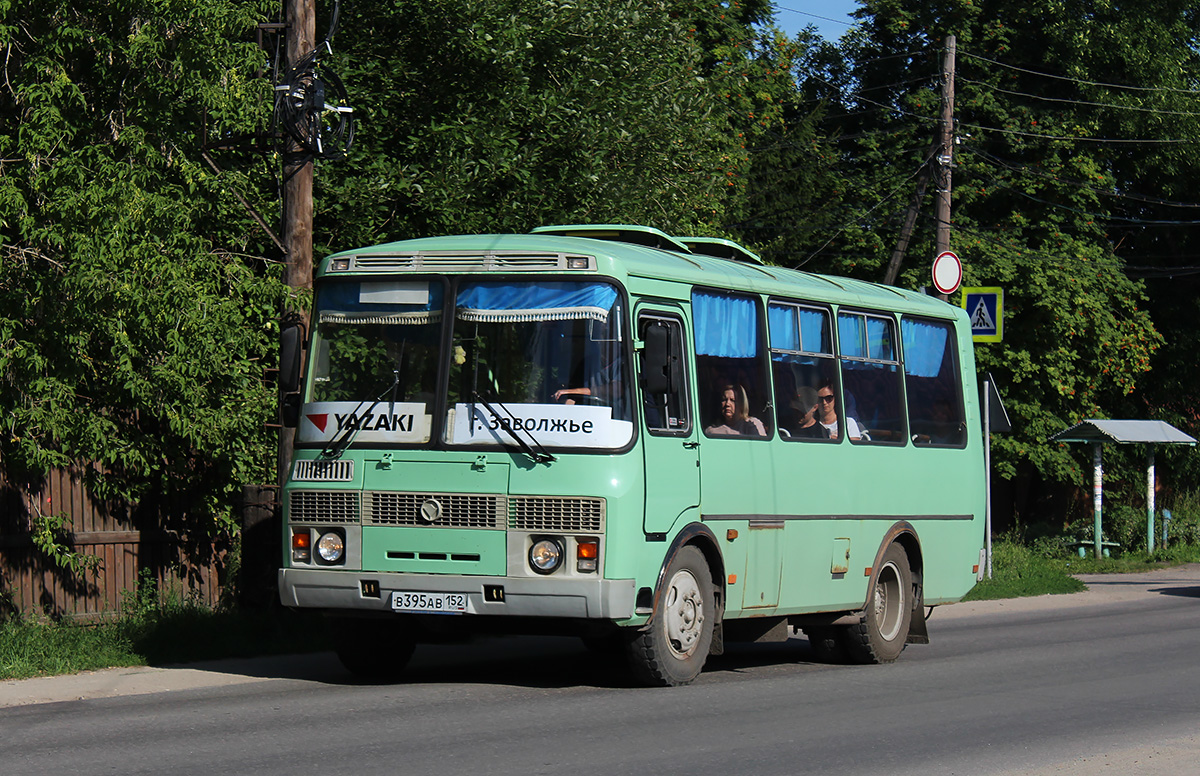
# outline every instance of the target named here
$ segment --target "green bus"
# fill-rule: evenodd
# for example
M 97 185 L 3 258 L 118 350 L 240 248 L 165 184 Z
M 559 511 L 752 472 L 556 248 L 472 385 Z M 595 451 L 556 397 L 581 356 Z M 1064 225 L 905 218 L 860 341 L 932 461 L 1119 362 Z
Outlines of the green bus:
M 283 604 L 335 617 L 336 652 L 355 675 L 387 680 L 401 672 L 417 644 L 484 633 L 576 634 L 594 647 L 623 650 L 637 679 L 651 685 L 686 685 L 727 642 L 781 640 L 801 629 L 821 657 L 868 663 L 892 662 L 908 643 L 928 643 L 925 608 L 960 600 L 976 582 L 984 533 L 984 453 L 970 327 L 964 311 L 937 299 L 897 288 L 773 267 L 730 240 L 670 236 L 652 228 L 621 225 L 542 226 L 530 234 L 448 236 L 395 242 L 331 255 L 318 266 L 306 369 L 281 368 L 285 423 L 295 426 L 294 462 L 282 491 L 284 555 L 278 581 Z M 284 346 L 281 364 L 299 363 L 300 336 Z

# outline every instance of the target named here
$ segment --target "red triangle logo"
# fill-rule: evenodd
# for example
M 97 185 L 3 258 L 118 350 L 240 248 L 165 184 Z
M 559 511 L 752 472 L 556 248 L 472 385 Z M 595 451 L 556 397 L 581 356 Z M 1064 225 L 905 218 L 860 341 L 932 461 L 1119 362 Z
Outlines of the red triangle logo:
M 323 433 L 325 432 L 328 416 L 327 412 L 320 414 L 306 415 L 307 419 Z

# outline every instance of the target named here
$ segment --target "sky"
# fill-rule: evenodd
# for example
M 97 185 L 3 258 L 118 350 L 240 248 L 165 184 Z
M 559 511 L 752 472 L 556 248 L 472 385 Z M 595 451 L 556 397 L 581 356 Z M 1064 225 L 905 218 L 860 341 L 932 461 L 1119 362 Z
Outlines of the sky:
M 776 24 L 791 37 L 797 32 L 810 24 L 815 25 L 820 35 L 830 41 L 836 41 L 849 27 L 853 20 L 849 18 L 849 14 L 858 8 L 856 0 L 776 0 Z

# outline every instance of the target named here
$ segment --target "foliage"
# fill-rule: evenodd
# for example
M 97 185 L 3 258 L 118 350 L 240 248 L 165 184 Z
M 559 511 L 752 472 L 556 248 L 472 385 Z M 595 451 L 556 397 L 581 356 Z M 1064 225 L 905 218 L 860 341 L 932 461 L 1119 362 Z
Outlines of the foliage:
M 99 568 L 101 560 L 98 556 L 90 555 L 73 550 L 69 545 L 68 529 L 71 524 L 71 519 L 65 512 L 50 514 L 38 513 L 31 518 L 30 537 L 35 547 L 52 561 L 55 565 L 77 576 L 85 572 L 94 572 Z
M 1189 232 L 1178 233 L 1179 220 L 1192 217 L 1178 206 L 1200 201 L 1193 140 L 1200 129 L 1193 90 L 1200 68 L 1194 34 L 1197 11 L 1179 4 L 1135 3 L 1135 7 L 1079 4 L 1036 6 L 1020 1 L 921 3 L 904 0 L 865 0 L 856 14 L 861 24 L 843 40 L 841 61 L 819 50 L 799 64 L 800 89 L 829 105 L 820 130 L 835 139 L 841 183 L 817 217 L 780 241 L 794 253 L 815 252 L 808 267 L 881 281 L 911 202 L 922 204 L 898 284 L 913 288 L 926 285 L 935 229 L 930 197 L 937 183 L 927 166 L 936 156 L 944 40 L 953 33 L 957 46 L 953 190 L 952 246 L 965 259 L 964 285 L 995 285 L 1005 288 L 1005 342 L 976 348 L 978 368 L 995 376 L 1014 424 L 1014 433 L 993 438 L 994 470 L 1005 479 L 1086 486 L 1085 449 L 1044 443 L 1049 435 L 1088 417 L 1158 417 L 1194 429 L 1192 330 L 1196 302 L 1190 286 L 1181 283 L 1168 295 L 1148 293 L 1145 251 L 1171 251 L 1171 263 L 1196 264 Z M 1136 462 L 1116 453 L 1113 473 L 1131 486 L 1112 495 L 1136 500 Z M 1165 455 L 1175 469 L 1196 472 L 1196 455 L 1174 450 Z M 924 180 L 929 184 L 924 201 L 914 197 Z M 1159 333 L 1163 323 L 1172 327 L 1171 337 Z
M 0 109 L 0 402 L 6 424 L 0 437 L 0 462 L 11 482 L 35 482 L 49 469 L 83 461 L 92 492 L 103 498 L 188 505 L 173 527 L 204 537 L 228 527 L 230 505 L 240 482 L 262 480 L 271 457 L 264 425 L 274 397 L 263 381 L 264 367 L 272 357 L 275 321 L 284 298 L 275 269 L 263 262 L 261 239 L 233 191 L 255 198 L 253 181 L 268 182 L 262 160 L 248 169 L 217 175 L 205 164 L 197 144 L 202 124 L 212 138 L 252 131 L 264 122 L 269 86 L 252 78 L 264 59 L 248 33 L 273 4 L 263 0 L 0 0 L 0 46 L 5 64 Z
M 356 146 L 347 164 L 322 168 L 318 177 L 317 251 L 429 234 L 522 231 L 544 223 L 644 222 L 677 233 L 719 230 L 741 189 L 739 176 L 747 163 L 745 137 L 758 134 L 780 114 L 774 93 L 786 91 L 788 69 L 775 63 L 777 49 L 759 48 L 750 22 L 766 17 L 768 5 L 760 0 L 714 4 L 687 0 L 490 0 L 403 1 L 390 5 L 360 4 L 343 8 L 336 46 L 339 70 L 363 119 Z

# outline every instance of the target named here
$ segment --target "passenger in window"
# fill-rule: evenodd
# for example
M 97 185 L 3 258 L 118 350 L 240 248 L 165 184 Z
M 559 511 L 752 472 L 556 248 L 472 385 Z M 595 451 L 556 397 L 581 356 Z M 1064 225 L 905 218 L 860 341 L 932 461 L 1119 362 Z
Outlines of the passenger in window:
M 932 428 L 930 436 L 930 443 L 938 445 L 945 444 L 959 444 L 961 440 L 961 428 L 954 418 L 955 414 L 949 401 L 945 399 L 937 399 L 932 406 Z
M 831 383 L 825 382 L 817 391 L 820 404 L 818 411 L 818 422 L 828 432 L 831 439 L 837 439 L 839 435 L 839 418 L 836 403 L 836 396 Z M 845 431 L 850 440 L 870 439 L 862 429 L 856 419 L 852 417 L 845 417 Z
M 758 419 L 749 415 L 749 403 L 745 389 L 740 385 L 726 384 L 718 397 L 719 406 L 718 423 L 705 428 L 705 433 L 711 435 L 737 435 L 765 437 L 767 434 L 763 423 Z
M 799 419 L 791 430 L 791 437 L 826 439 L 830 438 L 830 431 L 817 420 L 821 402 L 817 391 L 810 386 L 801 386 L 797 389 L 796 397 L 791 404 Z

